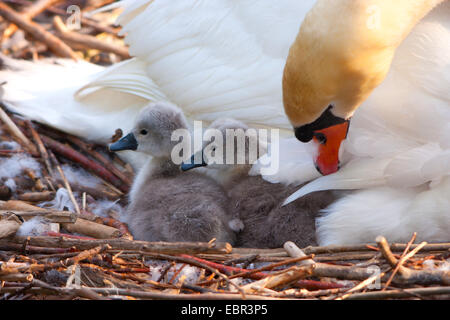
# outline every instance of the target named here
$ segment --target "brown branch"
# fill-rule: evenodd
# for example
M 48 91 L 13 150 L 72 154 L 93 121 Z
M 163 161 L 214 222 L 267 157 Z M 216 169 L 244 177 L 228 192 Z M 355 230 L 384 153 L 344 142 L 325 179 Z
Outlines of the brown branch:
M 0 110 L 0 118 L 6 125 L 8 129 L 14 137 L 16 137 L 22 146 L 31 152 L 32 154 L 37 155 L 38 153 L 36 148 L 17 126 L 8 115 L 1 107 Z M 2 13 L 1 9 L 4 4 L 0 2 L 0 14 Z
M 29 192 L 18 195 L 18 199 L 23 201 L 34 202 L 50 201 L 51 200 L 55 197 L 55 192 L 51 191 L 44 191 L 42 192 Z
M 62 1 L 63 0 L 39 0 L 34 3 L 24 8 L 20 13 L 20 14 L 24 19 L 29 20 L 30 20 L 38 15 L 44 11 L 49 7 Z M 10 37 L 16 32 L 18 28 L 15 24 L 12 24 L 4 31 L 3 36 L 5 39 Z
M 409 249 L 414 242 L 417 236 L 417 234 L 415 231 L 412 237 L 408 243 L 400 258 L 400 259 L 397 263 L 394 269 L 382 290 L 385 291 L 392 281 L 395 275 L 399 270 L 402 265 L 406 260 L 404 260 L 404 258 Z
M 394 256 L 391 251 L 388 244 L 387 240 L 383 237 L 379 236 L 376 240 L 383 255 L 393 269 L 399 264 L 398 271 L 400 277 L 393 278 L 404 284 L 437 284 L 450 285 L 450 271 L 434 270 L 415 270 L 402 266 Z M 417 251 L 421 249 L 421 245 L 425 246 L 427 242 L 423 242 L 407 255 L 403 259 L 405 261 L 414 255 Z
M 242 286 L 242 289 L 247 293 L 255 293 L 261 290 L 261 288 L 268 289 L 273 289 L 282 286 L 290 284 L 300 279 L 311 275 L 314 267 L 313 265 L 309 265 L 301 267 L 295 266 L 281 272 L 279 274 L 271 275 L 265 278 L 249 284 Z
M 120 237 L 121 233 L 118 229 L 108 226 L 94 222 L 79 218 L 73 223 L 67 224 L 63 224 L 63 227 L 67 230 L 72 233 L 77 233 L 89 236 L 98 239 L 111 239 Z
M 54 174 L 52 168 L 47 150 L 45 147 L 39 134 L 33 127 L 31 121 L 27 120 L 25 122 L 34 140 L 37 145 L 42 159 L 43 159 L 47 169 L 48 172 L 53 178 Z
M 8 237 L 16 233 L 18 229 L 19 229 L 21 224 L 16 221 L 12 220 L 0 220 L 0 239 Z
M 350 295 L 347 299 L 350 300 L 375 300 L 384 299 L 407 298 L 414 297 L 418 295 L 424 296 L 443 295 L 450 294 L 450 287 L 430 287 L 426 288 L 402 289 L 396 290 L 378 291 L 362 293 L 358 293 Z
M 65 175 L 58 161 L 52 152 L 50 151 L 49 153 L 50 159 L 53 165 L 57 170 L 60 176 L 64 183 L 64 185 L 68 193 L 69 197 L 71 201 L 74 206 L 75 211 L 80 215 L 81 211 L 77 202 L 73 194 L 72 189 L 69 182 L 65 176 Z
M 77 61 L 77 57 L 70 47 L 39 25 L 31 21 L 26 19 L 2 2 L 0 2 L 0 15 L 5 19 L 15 24 L 20 28 L 29 34 L 37 40 L 45 43 L 53 53 L 54 52 L 56 55 L 67 58 L 71 58 Z
M 101 51 L 110 52 L 116 54 L 121 57 L 127 59 L 131 58 L 128 51 L 126 47 L 102 41 L 93 36 L 82 34 L 76 33 L 68 30 L 59 16 L 55 16 L 53 20 L 53 24 L 57 31 L 59 36 L 66 42 L 70 45 L 75 45 L 78 47 L 83 47 L 87 49 L 96 49 Z
M 72 143 L 91 156 L 95 159 L 100 163 L 105 166 L 105 168 L 118 177 L 124 183 L 129 187 L 131 186 L 132 182 L 129 178 L 116 167 L 107 159 L 101 154 L 93 149 L 92 147 L 82 140 L 76 137 L 71 135 L 67 135 L 68 141 Z
M 50 221 L 56 223 L 74 223 L 77 219 L 76 214 L 68 211 L 57 211 L 53 210 L 35 211 L 30 211 L 8 210 L 0 210 L 0 217 L 7 215 L 11 215 L 12 214 L 20 217 L 25 221 L 35 217 L 43 217 Z
M 95 161 L 88 158 L 82 154 L 78 152 L 69 146 L 63 144 L 51 138 L 41 134 L 42 140 L 47 147 L 62 156 L 81 165 L 85 169 L 93 173 L 104 180 L 111 183 L 125 193 L 130 189 L 125 185 L 119 179 L 106 169 Z
M 124 250 L 137 251 L 144 254 L 148 252 L 154 253 L 181 254 L 186 253 L 190 254 L 207 253 L 228 253 L 226 243 L 216 243 L 214 247 L 209 246 L 207 243 L 197 242 L 159 242 L 133 241 L 122 239 L 94 240 L 83 240 L 62 238 L 44 237 L 28 237 L 28 241 L 29 245 L 34 246 L 52 248 L 70 248 L 75 247 L 80 250 L 86 250 L 104 244 L 109 244 L 112 248 L 112 250 Z M 23 244 L 27 241 L 27 237 L 16 237 L 8 240 L 8 244 L 15 243 Z M 0 240 L 0 245 L 5 244 L 4 240 Z

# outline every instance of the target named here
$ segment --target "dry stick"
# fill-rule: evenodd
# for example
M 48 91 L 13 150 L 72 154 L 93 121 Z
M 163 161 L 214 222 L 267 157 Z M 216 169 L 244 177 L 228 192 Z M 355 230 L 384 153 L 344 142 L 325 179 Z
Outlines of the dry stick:
M 20 217 L 25 221 L 35 217 L 43 217 L 48 220 L 55 223 L 74 223 L 77 219 L 76 214 L 66 211 L 56 211 L 52 210 L 36 211 L 31 211 L 9 210 L 0 210 L 0 218 L 5 215 L 13 214 Z
M 345 292 L 346 293 L 342 296 L 335 299 L 338 300 L 343 300 L 348 298 L 354 292 L 359 291 L 365 288 L 372 283 L 377 280 L 377 278 L 381 280 L 381 279 L 386 273 L 389 269 L 387 269 L 387 270 L 378 274 L 376 272 L 374 275 L 363 281 L 354 287 Z
M 312 260 L 304 260 L 299 263 L 301 265 L 315 265 L 315 268 L 313 270 L 313 275 L 319 277 L 328 277 L 344 279 L 351 280 L 365 280 L 373 275 L 373 272 L 365 268 L 352 267 L 331 265 L 323 263 L 317 263 Z M 285 249 L 291 257 L 304 257 L 307 255 L 292 242 L 289 241 L 284 244 Z
M 44 212 L 48 212 L 48 209 L 43 208 L 32 205 L 22 201 L 16 200 L 10 200 L 6 201 L 0 201 L 0 210 L 17 211 L 29 211 Z
M 121 233 L 118 229 L 108 226 L 80 218 L 78 218 L 75 223 L 63 224 L 63 227 L 67 230 L 72 233 L 77 233 L 89 236 L 98 239 L 109 239 L 116 238 L 120 237 Z
M 26 248 L 26 252 L 30 254 L 59 254 L 66 253 L 72 250 L 72 248 L 51 248 L 45 247 L 31 246 L 27 246 Z M 12 251 L 17 252 L 24 251 L 23 249 L 23 245 L 21 244 L 11 243 L 10 241 L 0 240 L 0 250 L 5 251 Z
M 56 192 L 50 191 L 45 191 L 41 192 L 29 192 L 18 195 L 18 199 L 23 201 L 34 202 L 50 201 L 50 200 L 54 199 L 55 193 Z
M 408 243 L 405 249 L 400 257 L 400 259 L 394 269 L 391 275 L 386 282 L 386 283 L 382 291 L 386 290 L 392 281 L 395 275 L 406 260 L 404 260 L 404 258 L 409 249 L 414 242 L 417 236 L 417 234 L 418 233 L 414 232 L 412 237 Z
M 308 247 L 304 249 L 304 254 L 317 254 L 336 253 L 341 252 L 364 251 L 378 251 L 377 244 L 375 243 L 373 244 L 349 245 L 334 245 L 319 247 Z M 450 243 L 428 243 L 424 248 L 423 246 L 422 251 L 445 251 L 450 249 Z M 407 244 L 392 243 L 390 246 L 391 251 L 402 251 L 406 248 Z M 412 249 L 418 246 L 418 244 L 412 244 L 411 247 Z
M 300 267 L 295 266 L 288 269 L 278 274 L 270 276 L 252 283 L 242 286 L 243 290 L 248 293 L 254 293 L 258 291 L 262 288 L 267 289 L 273 289 L 279 287 L 283 285 L 287 285 L 307 276 L 311 275 L 314 266 L 312 265 Z M 253 289 L 256 287 L 257 289 Z
M 446 294 L 450 294 L 450 287 L 434 287 L 420 288 L 408 289 L 396 290 L 378 291 L 362 293 L 358 293 L 350 295 L 347 299 L 350 300 L 364 300 L 375 299 L 373 300 L 385 299 L 404 298 L 413 297 L 418 295 L 425 296 L 441 295 Z
M 33 281 L 33 286 L 43 288 L 48 290 L 57 292 L 58 294 L 79 296 L 85 298 L 93 300 L 105 300 L 105 297 L 99 295 L 90 288 L 85 287 L 81 287 L 77 288 L 78 287 L 68 288 L 61 288 L 52 286 L 42 281 L 35 279 Z M 33 289 L 32 287 L 30 290 Z
M 20 228 L 21 224 L 16 221 L 12 220 L 0 220 L 0 239 L 8 237 L 16 233 L 19 228 Z
M 79 164 L 84 168 L 92 172 L 99 177 L 108 182 L 112 184 L 123 192 L 128 192 L 129 188 L 125 185 L 115 176 L 110 172 L 96 162 L 88 158 L 82 154 L 76 151 L 72 148 L 44 135 L 41 134 L 42 140 L 47 147 L 62 156 Z
M 162 254 L 149 254 L 154 258 L 178 261 L 178 262 L 185 263 L 205 269 L 214 274 L 215 274 L 224 280 L 230 285 L 236 288 L 241 294 L 244 299 L 246 298 L 244 290 L 241 287 L 234 283 L 230 281 L 228 277 L 215 268 L 210 266 L 207 264 L 201 262 L 196 259 L 180 256 L 173 256 Z
M 73 44 L 84 47 L 87 49 L 95 49 L 106 52 L 110 52 L 116 54 L 121 57 L 125 59 L 131 58 L 126 47 L 105 42 L 100 40 L 93 36 L 72 32 L 67 29 L 62 20 L 58 15 L 53 18 L 53 24 L 57 30 L 60 37 L 70 45 Z
M 18 273 L 16 274 L 12 274 L 0 275 L 0 281 L 23 282 L 29 282 L 33 280 L 33 276 L 32 274 L 28 274 Z
M 83 236 L 79 236 L 75 235 L 62 233 L 58 232 L 49 231 L 44 234 L 44 235 L 48 236 L 57 237 L 64 237 L 73 239 L 90 240 L 96 240 L 96 238 Z
M 71 185 L 72 189 L 79 192 L 85 192 L 97 199 L 98 198 L 107 198 L 107 199 L 115 201 L 116 200 L 120 197 L 122 193 L 119 194 L 108 190 L 104 187 L 100 185 L 95 187 L 89 187 L 81 185 L 77 183 L 72 182 Z M 62 179 L 56 178 L 56 182 L 60 183 L 64 183 Z
M 110 247 L 107 245 L 102 245 L 89 250 L 86 250 L 79 253 L 76 256 L 68 258 L 64 260 L 56 262 L 45 264 L 32 264 L 28 266 L 17 268 L 23 272 L 42 272 L 48 270 L 62 267 L 66 268 L 74 264 L 78 264 L 82 261 L 90 258 L 98 254 L 105 252 Z
M 5 19 L 15 24 L 20 28 L 31 35 L 35 39 L 45 43 L 49 48 L 53 52 L 57 55 L 63 57 L 67 58 L 71 58 L 77 61 L 77 57 L 70 47 L 39 25 L 31 21 L 26 19 L 5 4 L 0 1 L 0 15 Z
M 243 271 L 240 272 L 231 276 L 229 276 L 229 280 L 230 279 L 241 277 L 249 278 L 252 275 L 257 274 L 263 271 L 267 271 L 284 265 L 290 264 L 309 259 L 311 259 L 315 256 L 313 255 L 303 257 L 295 258 L 284 260 L 280 262 L 275 263 L 259 268 L 251 270 Z M 270 276 L 270 274 L 267 274 L 264 273 L 257 275 L 257 278 L 261 279 L 265 277 Z M 212 283 L 217 281 L 218 280 L 214 280 L 210 281 L 199 283 L 199 285 L 208 285 Z M 244 269 L 236 268 L 236 270 L 246 270 Z M 207 262 L 206 259 L 205 262 Z
M 99 21 L 95 20 L 92 18 L 86 18 L 82 15 L 80 20 L 81 24 L 88 26 L 93 28 L 100 32 L 103 32 L 111 34 L 119 38 L 123 38 L 123 36 L 118 34 L 120 33 L 119 28 L 115 28 L 105 25 L 100 24 Z M 67 12 L 63 10 L 52 6 L 47 9 L 48 11 L 61 16 L 66 16 Z
M 155 292 L 142 291 L 126 289 L 112 288 L 97 288 L 89 287 L 91 288 L 81 287 L 84 289 L 88 289 L 96 293 L 106 295 L 113 295 L 128 296 L 142 299 L 163 300 L 242 300 L 242 296 L 237 293 L 216 293 L 194 294 L 174 294 Z M 76 293 L 77 288 L 58 288 L 54 287 L 48 288 L 44 288 L 41 284 L 26 290 L 34 295 L 45 294 L 49 292 L 56 291 L 61 294 L 72 294 Z M 246 297 L 251 300 L 279 300 L 278 298 L 266 297 L 258 295 L 247 295 Z M 0 288 L 0 292 L 15 292 L 22 287 L 6 287 Z
M 127 279 L 139 282 L 139 283 L 148 284 L 157 288 L 161 288 L 165 289 L 170 288 L 177 288 L 172 285 L 161 284 L 156 282 L 157 281 L 143 279 L 132 274 L 127 274 L 116 272 L 116 270 L 111 270 L 107 268 L 99 266 L 94 264 L 88 263 L 81 263 L 80 266 L 92 269 L 97 271 L 101 271 L 108 274 L 120 279 Z
M 53 164 L 56 168 L 61 178 L 64 182 L 65 187 L 68 193 L 70 199 L 74 206 L 76 213 L 79 214 L 81 213 L 79 206 L 73 194 L 72 189 L 69 182 L 66 178 L 64 173 L 61 167 L 60 166 L 58 161 L 52 152 L 50 150 L 49 155 L 51 160 Z
M 137 251 L 142 254 L 153 253 L 158 252 L 172 254 L 177 254 L 188 253 L 192 254 L 205 253 L 227 253 L 226 243 L 216 243 L 216 247 L 210 247 L 207 243 L 197 242 L 158 242 L 132 241 L 124 239 L 92 240 L 85 240 L 61 238 L 49 237 L 43 236 L 39 237 L 19 237 L 17 236 L 8 240 L 8 244 L 15 243 L 23 244 L 28 240 L 29 245 L 41 247 L 54 248 L 70 248 L 75 247 L 80 250 L 86 250 L 104 244 L 109 244 L 112 248 L 112 250 L 124 250 Z M 5 244 L 4 240 L 0 240 L 0 245 Z
M 47 150 L 44 145 L 38 133 L 33 127 L 30 120 L 25 121 L 25 122 L 27 126 L 30 131 L 33 138 L 35 142 L 38 146 L 39 152 L 46 166 L 47 170 L 51 177 L 55 176 L 54 175 Z
M 78 147 L 98 161 L 103 165 L 126 184 L 131 187 L 132 182 L 129 178 L 116 167 L 107 159 L 103 155 L 96 151 L 90 146 L 85 142 L 78 138 L 74 136 L 68 135 L 67 138 L 69 141 Z
M 12 134 L 14 136 L 19 140 L 24 147 L 32 153 L 32 154 L 37 155 L 38 153 L 36 148 L 31 142 L 22 132 L 2 108 L 0 108 L 0 118 L 6 125 L 8 129 Z M 1 13 L 1 8 L 4 4 L 0 3 L 0 15 Z
M 399 282 L 409 284 L 437 284 L 450 285 L 450 271 L 436 270 L 414 270 L 400 265 L 398 269 L 398 273 L 402 276 L 398 277 Z M 399 262 L 394 256 L 391 251 L 388 244 L 387 240 L 383 237 L 379 236 L 376 240 L 382 253 L 384 257 L 388 262 L 392 268 L 395 268 Z M 403 260 L 405 261 L 410 258 L 415 254 L 427 244 L 426 242 L 422 242 L 408 254 L 404 256 Z
M 95 215 L 92 213 L 87 211 L 83 211 L 82 213 L 82 217 L 90 221 L 91 221 L 105 225 L 119 230 L 120 232 L 120 236 L 127 239 L 132 240 L 133 238 L 130 233 L 127 226 L 125 224 L 118 220 L 111 218 L 107 217 L 103 217 Z
M 183 257 L 190 259 L 195 260 L 200 263 L 205 264 L 212 268 L 214 268 L 224 273 L 231 274 L 234 272 L 240 273 L 244 273 L 252 270 L 243 269 L 235 267 L 227 266 L 217 263 L 209 261 L 195 257 L 184 254 L 180 256 Z M 255 273 L 251 273 L 247 276 L 252 279 L 257 280 L 261 279 L 269 275 L 269 274 L 266 273 L 256 272 Z M 208 284 L 211 281 L 207 281 Z M 200 283 L 203 284 L 205 283 Z
M 237 274 L 234 275 L 230 277 L 230 279 L 240 277 L 244 277 L 258 272 L 271 270 L 277 267 L 279 267 L 285 265 L 299 262 L 304 260 L 313 259 L 315 255 L 309 255 L 309 256 L 294 258 L 275 263 L 259 268 L 245 272 Z
M 25 19 L 30 19 L 30 20 L 44 11 L 49 7 L 62 1 L 63 0 L 39 0 L 34 3 L 24 8 L 20 13 L 21 16 Z M 11 37 L 18 29 L 18 27 L 14 24 L 12 24 L 4 31 L 3 35 L 4 39 Z

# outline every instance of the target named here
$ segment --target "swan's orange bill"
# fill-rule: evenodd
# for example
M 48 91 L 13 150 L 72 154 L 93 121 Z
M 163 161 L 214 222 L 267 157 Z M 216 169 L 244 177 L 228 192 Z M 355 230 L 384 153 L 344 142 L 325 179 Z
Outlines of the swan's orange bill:
M 314 140 L 319 143 L 318 155 L 315 161 L 315 165 L 318 170 L 322 175 L 326 175 L 331 174 L 339 170 L 339 149 L 342 141 L 346 138 L 349 126 L 349 122 L 347 120 L 346 122 L 323 129 L 315 131 Z

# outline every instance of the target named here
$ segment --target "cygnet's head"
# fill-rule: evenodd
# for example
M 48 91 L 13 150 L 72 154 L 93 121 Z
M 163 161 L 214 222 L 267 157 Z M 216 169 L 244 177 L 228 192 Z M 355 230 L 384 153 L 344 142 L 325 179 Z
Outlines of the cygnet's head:
M 266 152 L 266 145 L 258 140 L 258 133 L 256 129 L 250 128 L 245 124 L 232 118 L 223 118 L 215 121 L 209 126 L 205 133 L 204 138 L 205 141 L 202 146 L 202 150 L 191 156 L 190 163 L 184 162 L 180 168 L 185 171 L 198 167 L 207 166 L 212 169 L 226 170 L 238 166 L 248 166 L 252 164 L 261 156 Z
M 136 119 L 134 127 L 130 133 L 118 141 L 110 145 L 110 151 L 134 150 L 148 154 L 157 157 L 169 157 L 172 149 L 176 142 L 171 140 L 172 132 L 178 129 L 187 129 L 188 125 L 181 109 L 172 104 L 165 102 L 152 103 L 141 110 Z

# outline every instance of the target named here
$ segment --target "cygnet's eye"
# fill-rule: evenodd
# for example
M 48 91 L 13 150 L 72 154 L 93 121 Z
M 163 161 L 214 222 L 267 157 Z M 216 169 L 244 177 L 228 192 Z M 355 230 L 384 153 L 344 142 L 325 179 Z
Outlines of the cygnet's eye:
M 148 134 L 148 130 L 144 129 L 141 129 L 140 132 L 141 135 L 147 135 Z

